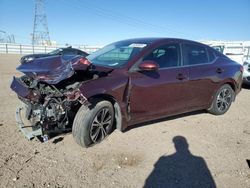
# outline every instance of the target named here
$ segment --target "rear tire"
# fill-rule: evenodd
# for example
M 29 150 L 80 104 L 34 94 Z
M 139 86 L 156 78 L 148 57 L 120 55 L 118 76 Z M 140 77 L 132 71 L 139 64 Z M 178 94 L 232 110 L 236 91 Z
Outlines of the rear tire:
M 231 104 L 235 97 L 235 93 L 231 86 L 227 84 L 226 84 L 219 88 L 219 89 L 214 96 L 213 101 L 211 106 L 208 110 L 209 113 L 216 115 L 221 115 L 227 112 L 231 105 Z
M 94 144 L 99 143 L 108 136 L 112 129 L 114 121 L 114 110 L 113 106 L 109 101 L 101 100 L 95 100 L 90 107 L 89 107 L 82 105 L 78 111 L 75 117 L 72 130 L 73 136 L 76 142 L 83 147 L 88 147 Z

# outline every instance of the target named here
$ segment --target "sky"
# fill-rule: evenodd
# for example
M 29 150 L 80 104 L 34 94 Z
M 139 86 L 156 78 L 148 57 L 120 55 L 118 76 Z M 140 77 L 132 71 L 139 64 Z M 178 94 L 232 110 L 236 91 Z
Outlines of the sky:
M 51 40 L 55 41 L 59 44 L 100 45 L 105 45 L 112 42 L 124 39 L 140 37 L 166 37 L 183 38 L 193 40 L 250 40 L 250 0 L 178 0 L 126 0 L 121 1 L 117 0 L 45 0 L 45 8 L 50 36 Z M 34 10 L 35 0 L 0 0 L 0 29 L 10 34 L 14 34 L 17 43 L 31 43 L 31 34 L 33 30 Z

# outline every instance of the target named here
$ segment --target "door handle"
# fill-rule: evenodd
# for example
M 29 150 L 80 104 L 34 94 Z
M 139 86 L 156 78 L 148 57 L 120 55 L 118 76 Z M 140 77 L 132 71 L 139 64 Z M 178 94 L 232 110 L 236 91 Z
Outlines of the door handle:
M 176 78 L 176 79 L 181 80 L 183 80 L 187 78 L 181 73 L 179 73 Z
M 223 70 L 225 69 L 219 68 L 218 68 L 217 67 L 216 72 L 220 74 L 225 71 Z

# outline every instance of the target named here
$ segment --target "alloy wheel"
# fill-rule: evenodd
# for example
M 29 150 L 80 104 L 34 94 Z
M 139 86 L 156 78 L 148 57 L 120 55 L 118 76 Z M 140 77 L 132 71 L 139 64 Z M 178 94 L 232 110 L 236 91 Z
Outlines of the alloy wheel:
M 232 95 L 229 89 L 225 88 L 226 89 L 222 89 L 218 95 L 217 98 L 216 104 L 219 111 L 222 112 L 226 111 L 229 107 L 231 103 Z
M 90 136 L 93 142 L 96 143 L 97 143 L 101 141 L 106 137 L 109 132 L 110 128 L 112 125 L 112 116 L 110 111 L 109 108 L 105 107 L 101 109 L 100 109 L 95 116 L 90 128 Z

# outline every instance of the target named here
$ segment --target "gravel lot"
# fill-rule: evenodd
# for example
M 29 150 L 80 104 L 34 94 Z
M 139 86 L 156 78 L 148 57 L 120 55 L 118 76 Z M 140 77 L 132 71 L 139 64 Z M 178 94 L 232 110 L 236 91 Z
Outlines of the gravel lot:
M 28 141 L 17 128 L 15 121 L 14 114 L 18 101 L 16 95 L 9 88 L 12 76 L 18 74 L 15 68 L 21 55 L 10 55 L 0 54 L 0 181 L 0 187 L 101 187 L 183 187 L 250 187 L 250 169 L 245 159 L 250 159 L 250 88 L 244 88 L 237 97 L 230 110 L 223 116 L 214 116 L 204 112 L 200 112 L 169 118 L 143 126 L 135 127 L 123 133 L 115 130 L 103 143 L 87 149 L 82 148 L 75 143 L 71 134 L 60 135 L 50 140 L 46 143 L 42 143 L 36 139 Z

